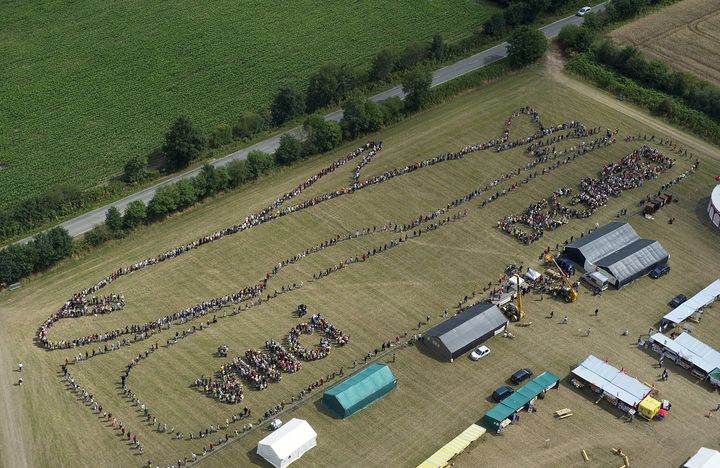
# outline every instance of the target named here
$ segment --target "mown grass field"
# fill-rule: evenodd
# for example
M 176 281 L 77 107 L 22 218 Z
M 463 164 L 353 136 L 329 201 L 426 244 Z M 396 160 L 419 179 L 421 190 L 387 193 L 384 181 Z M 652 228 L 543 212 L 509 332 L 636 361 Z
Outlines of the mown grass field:
M 2 355 L 0 375 L 18 377 L 8 370 L 20 359 L 26 364 L 22 389 L 3 381 L 3 397 L 16 411 L 17 443 L 1 450 L 24 450 L 30 466 L 142 466 L 149 460 L 164 467 L 219 438 L 179 442 L 145 424 L 140 412 L 119 394 L 119 375 L 129 360 L 157 340 L 161 348 L 137 366 L 127 383 L 160 420 L 186 433 L 219 423 L 239 408 L 215 402 L 190 388 L 193 379 L 216 370 L 225 360 L 212 356 L 219 344 L 229 344 L 231 356 L 283 335 L 298 319 L 291 314 L 298 303 L 308 304 L 311 313 L 320 312 L 351 337 L 350 343 L 262 391 L 247 390 L 245 402 L 256 415 L 342 365 L 348 371 L 352 362 L 401 332 L 415 333 L 418 322 L 430 314 L 433 325 L 465 295 L 497 279 L 509 262 L 536 266 L 540 250 L 612 219 L 620 207 L 635 212 L 637 201 L 686 169 L 690 163 L 682 157 L 668 174 L 614 200 L 590 219 L 573 221 L 534 245 L 524 247 L 495 228 L 495 220 L 596 172 L 639 146 L 622 140 L 627 134 L 665 135 L 663 124 L 645 117 L 643 123 L 581 92 L 584 87 L 568 78 L 561 83 L 539 67 L 512 76 L 409 119 L 375 137 L 384 141 L 384 149 L 363 171 L 368 176 L 500 135 L 506 116 L 523 105 L 533 105 L 548 125 L 578 118 L 588 125 L 621 130 L 618 144 L 589 153 L 485 207 L 476 201 L 465 205 L 467 217 L 315 282 L 312 273 L 395 238 L 384 233 L 342 243 L 284 269 L 269 287 L 304 280 L 304 287 L 236 316 L 222 318 L 209 329 L 167 348 L 166 339 L 188 326 L 174 327 L 151 340 L 71 366 L 70 372 L 110 411 L 141 437 L 146 453 L 141 457 L 61 384 L 58 365 L 77 351 L 42 351 L 31 342 L 38 325 L 70 296 L 111 271 L 244 219 L 357 145 L 348 145 L 334 153 L 320 156 L 233 193 L 224 195 L 169 220 L 134 232 L 128 239 L 108 244 L 82 258 L 65 261 L 45 275 L 27 282 L 21 290 L 0 294 Z M 397 350 L 395 363 L 389 363 L 398 378 L 398 388 L 376 404 L 342 422 L 332 418 L 315 402 L 320 392 L 280 418 L 306 418 L 318 433 L 318 445 L 293 466 L 415 466 L 491 408 L 490 393 L 520 367 L 551 371 L 565 378 L 571 367 L 591 352 L 657 386 L 674 405 L 667 421 L 624 423 L 615 411 L 564 384 L 539 403 L 539 410 L 500 436 L 488 436 L 456 460 L 457 466 L 580 466 L 580 449 L 586 449 L 593 460 L 586 466 L 616 466 L 609 447 L 622 447 L 635 466 L 678 466 L 701 445 L 715 447 L 720 420 L 703 416 L 717 404 L 717 395 L 672 366 L 670 381 L 660 383 L 654 357 L 635 348 L 632 343 L 667 311 L 666 302 L 680 291 L 690 296 L 717 276 L 720 234 L 709 223 L 704 212 L 715 174 L 720 173 L 720 152 L 670 129 L 702 162 L 699 172 L 672 189 L 680 202 L 661 210 L 652 221 L 634 215 L 629 219 L 640 235 L 659 239 L 671 255 L 672 273 L 656 282 L 645 278 L 620 291 L 609 291 L 596 298 L 582 288 L 578 303 L 568 305 L 532 296 L 526 298 L 528 328 L 511 327 L 515 340 L 497 337 L 488 342 L 493 354 L 474 364 L 465 357 L 442 364 L 413 347 Z M 416 172 L 268 223 L 121 279 L 102 292 L 123 292 L 128 303 L 123 311 L 108 316 L 60 321 L 51 331 L 55 340 L 142 322 L 254 282 L 279 261 L 332 236 L 391 221 L 407 222 L 529 161 L 521 149 L 500 153 L 486 151 Z M 249 466 L 261 463 L 253 454 L 258 440 L 268 433 L 262 428 L 235 440 L 203 461 L 204 466 Z M 349 184 L 352 168 L 347 165 L 312 188 L 304 197 Z M 696 328 L 697 337 L 718 348 L 716 306 Z M 512 135 L 520 137 L 534 131 L 529 119 L 521 117 L 514 123 Z M 571 407 L 576 415 L 564 421 L 553 421 L 552 410 Z M 558 323 L 564 314 L 571 316 L 569 326 Z M 12 432 L 4 420 L 0 434 Z M 555 321 L 544 318 L 555 309 Z M 597 306 L 601 316 L 590 316 Z M 582 337 L 589 326 L 592 336 Z
M 610 36 L 618 42 L 638 47 L 649 56 L 663 61 L 674 68 L 690 72 L 705 80 L 720 85 L 720 20 L 720 0 L 685 0 L 627 24 L 613 31 Z
M 0 82 L 0 206 L 6 206 L 60 182 L 89 187 L 120 171 L 130 156 L 147 153 L 161 144 L 162 136 L 176 115 L 185 114 L 205 130 L 222 123 L 232 124 L 242 112 L 264 109 L 275 91 L 286 81 L 303 86 L 307 77 L 325 62 L 364 65 L 379 49 L 425 39 L 440 31 L 448 41 L 470 33 L 498 8 L 487 0 L 360 2 L 345 0 L 328 4 L 304 0 L 295 2 L 214 2 L 211 6 L 188 1 L 152 3 L 137 1 L 115 3 L 86 0 L 78 2 L 4 2 L 0 7 Z

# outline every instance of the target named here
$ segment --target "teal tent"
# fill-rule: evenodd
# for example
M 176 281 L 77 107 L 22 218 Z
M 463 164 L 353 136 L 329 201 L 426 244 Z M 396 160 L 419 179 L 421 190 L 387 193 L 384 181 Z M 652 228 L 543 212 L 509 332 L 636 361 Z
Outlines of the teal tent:
M 499 403 L 484 415 L 483 420 L 490 429 L 497 430 L 505 419 L 508 419 L 516 410 L 503 404 L 504 403 Z
M 334 414 L 343 419 L 352 415 L 368 406 L 388 393 L 396 387 L 397 380 L 390 368 L 386 365 L 375 363 L 355 374 L 324 393 L 323 402 Z
M 550 372 L 546 371 L 531 381 L 538 384 L 544 389 L 549 389 L 557 386 L 560 380 L 558 376 Z

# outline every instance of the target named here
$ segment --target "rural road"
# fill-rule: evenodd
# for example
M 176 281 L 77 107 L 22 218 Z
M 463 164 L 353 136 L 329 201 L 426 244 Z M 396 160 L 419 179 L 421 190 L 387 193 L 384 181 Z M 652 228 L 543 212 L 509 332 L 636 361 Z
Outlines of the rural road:
M 95 226 L 104 223 L 107 210 L 112 206 L 123 212 L 129 203 L 140 200 L 146 203 L 152 199 L 157 189 L 162 186 L 175 183 L 182 179 L 195 177 L 200 171 L 200 167 L 178 175 L 107 205 L 88 212 L 60 224 L 64 228 L 74 237 L 82 234 L 90 230 Z M 435 71 L 433 75 L 432 86 L 436 86 L 476 70 L 484 66 L 495 62 L 507 56 L 507 42 L 500 44 Z M 277 135 L 218 159 L 208 162 L 217 167 L 221 167 L 236 159 L 245 159 L 251 151 L 259 150 L 271 154 L 279 145 L 281 135 Z M 570 16 L 545 26 L 539 29 L 549 38 L 555 37 L 564 26 L 570 24 L 581 24 L 585 19 L 577 16 Z M 401 86 L 396 86 L 369 98 L 376 102 L 381 102 L 391 97 L 404 97 Z M 326 115 L 325 118 L 329 120 L 340 121 L 344 112 L 340 109 Z M 602 3 L 592 7 L 592 12 L 603 11 L 606 6 Z M 286 132 L 297 136 L 301 134 L 301 128 L 297 127 Z M 25 244 L 32 239 L 32 235 L 16 242 Z

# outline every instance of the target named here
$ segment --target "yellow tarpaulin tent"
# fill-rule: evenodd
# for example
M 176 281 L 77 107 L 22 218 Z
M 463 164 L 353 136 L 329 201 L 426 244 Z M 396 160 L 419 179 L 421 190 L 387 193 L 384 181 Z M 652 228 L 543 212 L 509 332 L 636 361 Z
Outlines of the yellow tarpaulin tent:
M 436 452 L 430 457 L 417 467 L 420 468 L 444 468 L 452 458 L 463 451 L 470 443 L 476 440 L 486 432 L 486 428 L 473 424 L 459 435 Z
M 643 416 L 648 419 L 653 419 L 658 413 L 661 407 L 661 403 L 657 400 L 649 396 L 648 396 L 638 404 L 638 412 Z

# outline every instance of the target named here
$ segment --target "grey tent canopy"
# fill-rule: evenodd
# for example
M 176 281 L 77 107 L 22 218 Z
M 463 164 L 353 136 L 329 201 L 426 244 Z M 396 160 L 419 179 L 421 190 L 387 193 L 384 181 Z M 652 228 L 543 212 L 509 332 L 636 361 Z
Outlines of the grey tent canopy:
M 587 271 L 601 270 L 615 287 L 620 288 L 641 277 L 648 273 L 657 266 L 667 263 L 669 259 L 669 254 L 658 241 L 654 240 L 641 238 L 628 222 L 612 222 L 599 228 L 585 236 L 567 245 L 565 249 L 565 256 L 574 262 L 580 265 Z
M 426 334 L 424 342 L 428 349 L 441 359 L 450 361 L 482 343 L 491 337 L 499 333 L 506 328 L 508 321 L 504 314 L 496 305 L 489 303 L 479 303 L 430 329 Z

